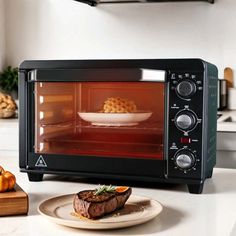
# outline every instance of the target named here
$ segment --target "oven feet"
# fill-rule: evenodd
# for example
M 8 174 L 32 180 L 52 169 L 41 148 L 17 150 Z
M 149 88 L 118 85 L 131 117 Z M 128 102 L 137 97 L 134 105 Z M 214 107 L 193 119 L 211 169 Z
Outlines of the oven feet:
M 200 183 L 202 184 L 190 184 L 186 185 L 188 186 L 189 193 L 196 194 L 201 194 L 203 189 L 204 183 Z
M 213 169 L 212 170 L 208 171 L 208 174 L 207 172 L 206 178 L 211 178 L 213 173 Z
M 43 174 L 35 173 L 28 173 L 27 172 L 29 181 L 36 182 L 42 181 L 43 179 Z

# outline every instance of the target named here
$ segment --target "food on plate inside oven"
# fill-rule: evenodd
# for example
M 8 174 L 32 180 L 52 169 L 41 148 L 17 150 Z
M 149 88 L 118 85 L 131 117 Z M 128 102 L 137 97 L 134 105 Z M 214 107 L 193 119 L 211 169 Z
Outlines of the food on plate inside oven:
M 137 112 L 137 108 L 135 103 L 134 102 L 134 101 L 129 100 L 125 98 L 115 97 L 111 97 L 107 99 L 106 99 L 100 112 L 107 113 L 132 113 Z
M 94 219 L 99 218 L 107 214 L 114 212 L 114 211 L 123 207 L 130 196 L 133 190 L 129 187 L 123 186 L 114 187 L 116 186 L 111 186 L 101 185 L 103 186 L 99 186 L 97 189 L 91 190 L 87 190 L 81 191 L 76 194 L 74 198 L 73 205 L 75 212 L 85 217 L 90 219 Z

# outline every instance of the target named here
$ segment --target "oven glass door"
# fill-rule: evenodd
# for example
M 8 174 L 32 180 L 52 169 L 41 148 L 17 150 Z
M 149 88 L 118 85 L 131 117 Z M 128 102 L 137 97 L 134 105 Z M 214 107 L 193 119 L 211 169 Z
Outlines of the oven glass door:
M 54 154 L 84 156 L 94 156 L 110 158 L 135 158 L 164 160 L 165 94 L 165 72 L 160 79 L 160 74 L 149 70 L 144 70 L 137 76 L 130 81 L 123 81 L 124 77 L 124 73 L 119 76 L 119 71 L 114 70 L 103 74 L 102 78 L 96 78 L 96 73 L 81 74 L 77 73 L 76 81 L 68 77 L 67 82 L 58 80 L 54 78 L 50 80 L 42 78 L 36 78 L 34 84 L 35 98 L 34 103 L 35 115 L 34 138 L 34 152 L 38 154 Z M 115 82 L 112 78 L 112 75 L 116 77 Z

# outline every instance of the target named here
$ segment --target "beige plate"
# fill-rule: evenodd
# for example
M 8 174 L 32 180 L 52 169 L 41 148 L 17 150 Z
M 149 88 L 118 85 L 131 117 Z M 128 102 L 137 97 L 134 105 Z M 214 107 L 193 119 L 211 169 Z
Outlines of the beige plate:
M 91 123 L 92 125 L 103 126 L 131 126 L 138 125 L 139 123 L 149 119 L 152 114 L 152 112 L 148 112 L 138 111 L 140 112 L 132 113 L 113 113 L 85 112 L 78 112 L 78 115 L 84 120 Z
M 163 208 L 161 204 L 154 200 L 145 197 L 133 195 L 129 198 L 123 209 L 118 210 L 115 212 L 100 219 L 96 220 L 91 220 L 75 214 L 73 208 L 73 204 L 74 194 L 69 194 L 56 197 L 49 199 L 41 203 L 38 208 L 39 213 L 55 223 L 62 225 L 76 228 L 89 229 L 111 229 L 127 227 L 144 223 L 156 217 L 161 212 Z

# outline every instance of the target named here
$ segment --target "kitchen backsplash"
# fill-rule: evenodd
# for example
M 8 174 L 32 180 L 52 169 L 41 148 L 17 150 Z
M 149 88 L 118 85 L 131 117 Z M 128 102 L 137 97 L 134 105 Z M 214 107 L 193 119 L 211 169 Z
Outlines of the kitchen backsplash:
M 23 0 L 19 1 L 11 0 L 6 0 L 6 28 L 7 50 L 7 63 L 17 65 L 24 59 L 56 59 L 115 58 L 157 58 L 180 57 L 200 57 L 212 62 L 218 66 L 220 78 L 223 76 L 223 67 L 230 66 L 236 70 L 236 62 L 235 58 L 236 52 L 236 19 L 235 15 L 236 1 L 232 0 L 217 1 L 213 4 L 202 2 L 165 3 L 100 5 L 96 8 L 71 0 L 53 0 L 35 1 Z
M 0 0 L 0 70 L 2 69 L 4 65 L 5 51 L 5 24 L 4 19 L 5 21 L 4 10 L 4 0 Z

